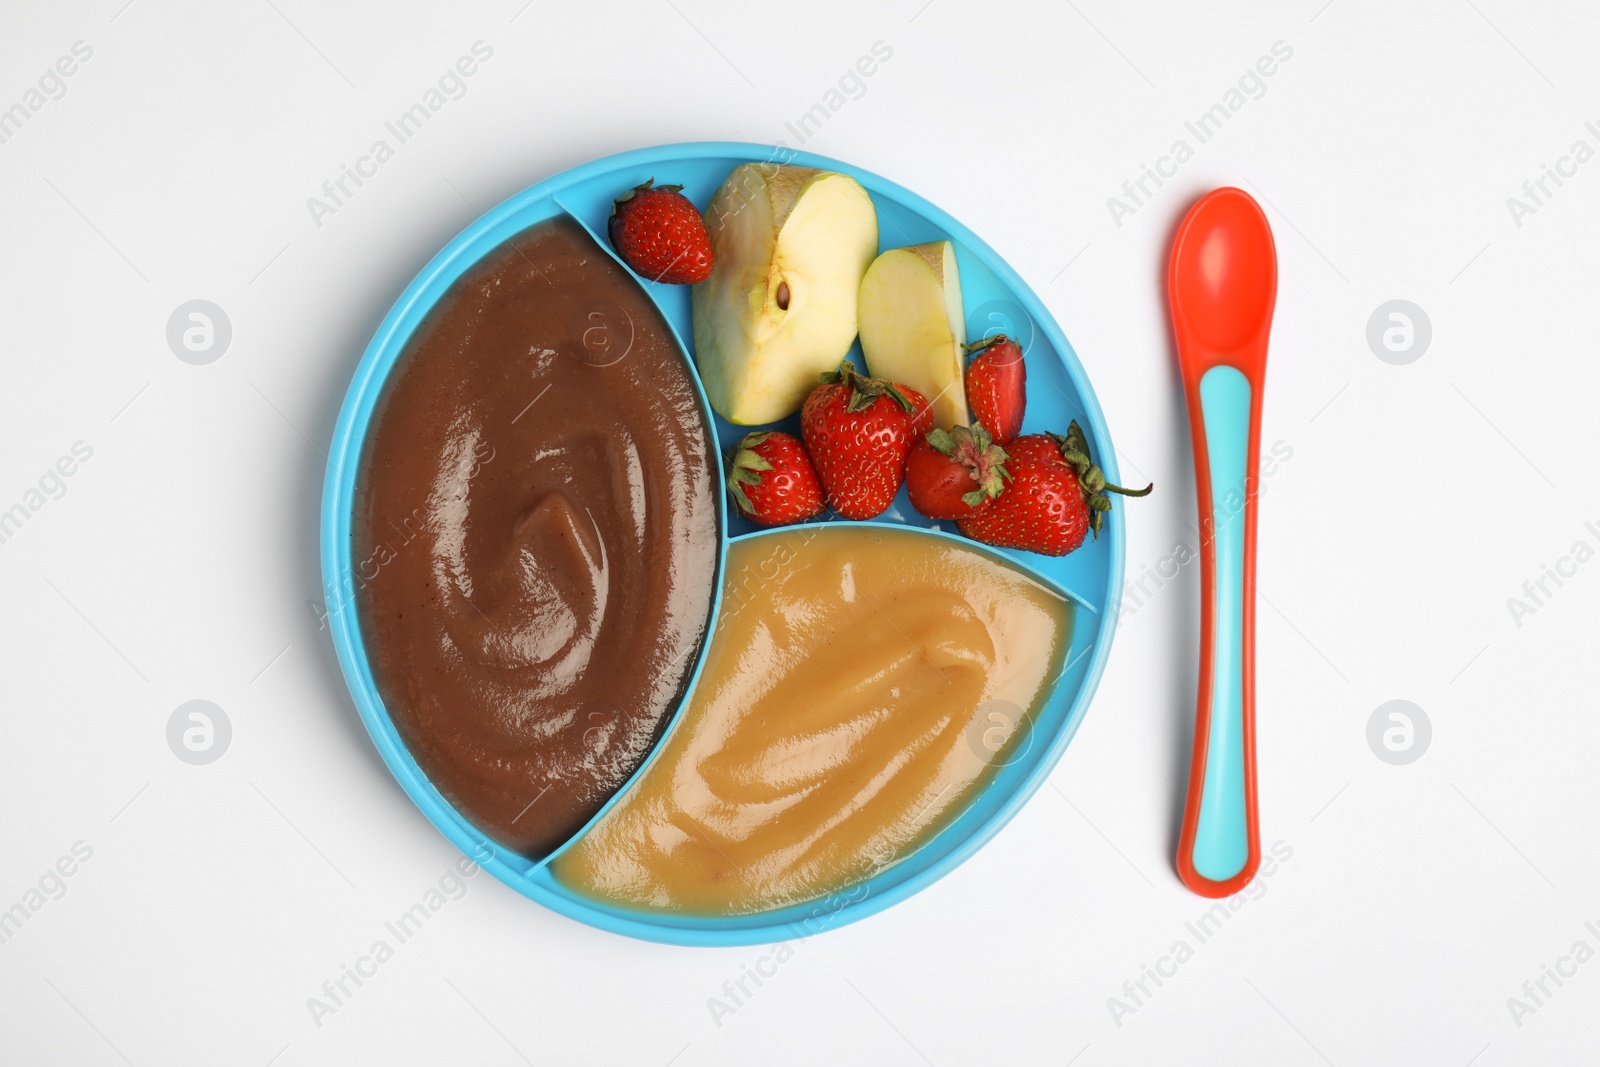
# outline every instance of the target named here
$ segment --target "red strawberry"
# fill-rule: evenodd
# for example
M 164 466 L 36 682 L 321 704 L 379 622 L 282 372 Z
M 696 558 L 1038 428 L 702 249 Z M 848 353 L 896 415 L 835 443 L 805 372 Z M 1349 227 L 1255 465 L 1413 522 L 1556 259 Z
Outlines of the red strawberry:
M 1008 454 L 993 442 L 982 424 L 970 428 L 957 426 L 948 431 L 937 429 L 926 434 L 912 449 L 907 462 L 906 482 L 911 504 L 924 516 L 936 519 L 957 519 L 967 517 L 988 506 L 993 498 L 1001 495 L 1008 473 L 1004 465 Z
M 713 255 L 704 221 L 692 202 L 680 192 L 680 185 L 653 186 L 652 178 L 615 201 L 608 227 L 610 240 L 618 255 L 638 274 L 650 280 L 675 284 L 690 284 L 704 280 L 712 269 Z
M 773 431 L 750 433 L 742 439 L 730 457 L 729 490 L 739 512 L 754 522 L 770 526 L 801 522 L 821 514 L 824 509 L 823 491 L 813 464 L 802 442 L 791 434 Z
M 1085 435 L 1074 420 L 1065 437 L 1052 434 L 1037 434 L 1020 437 L 1007 449 L 1010 483 L 990 505 L 957 523 L 962 533 L 983 543 L 1058 556 L 1077 550 L 1092 529 L 1097 537 L 1103 514 L 1112 507 L 1107 491 L 1129 496 L 1145 496 L 1154 486 L 1134 491 L 1107 483 L 1099 467 L 1091 462 Z
M 903 479 L 911 440 L 910 424 L 917 410 L 910 390 L 883 380 L 863 376 L 846 360 L 837 371 L 825 375 L 804 403 L 801 415 L 803 435 L 832 508 L 847 519 L 869 519 L 882 513 L 892 502 Z
M 988 427 L 995 442 L 1007 446 L 1020 434 L 1026 399 L 1026 372 L 1022 351 L 1016 343 L 1002 334 L 986 339 L 971 349 L 977 354 L 965 371 L 966 396 L 973 419 Z
M 933 427 L 933 415 L 931 404 L 923 394 L 907 386 L 896 386 L 912 404 L 912 410 L 910 414 L 909 429 L 912 441 L 920 441 Z

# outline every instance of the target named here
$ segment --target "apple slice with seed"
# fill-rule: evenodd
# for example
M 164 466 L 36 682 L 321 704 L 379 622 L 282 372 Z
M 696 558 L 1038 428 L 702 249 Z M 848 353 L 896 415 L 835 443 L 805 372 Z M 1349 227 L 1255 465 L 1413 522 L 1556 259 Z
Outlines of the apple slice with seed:
M 865 189 L 850 176 L 810 168 L 766 163 L 736 166 L 704 213 L 715 259 L 710 276 L 692 290 L 693 333 L 701 379 L 714 410 L 730 422 L 748 425 L 769 424 L 798 410 L 824 372 L 835 369 L 857 334 L 859 283 L 878 246 L 877 214 Z

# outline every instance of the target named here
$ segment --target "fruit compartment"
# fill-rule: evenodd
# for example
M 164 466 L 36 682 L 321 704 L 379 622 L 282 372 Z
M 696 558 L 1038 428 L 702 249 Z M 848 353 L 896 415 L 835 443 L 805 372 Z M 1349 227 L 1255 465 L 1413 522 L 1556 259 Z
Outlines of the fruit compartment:
M 872 195 L 880 223 L 880 250 L 947 239 L 956 249 L 969 341 L 1001 333 L 1020 341 L 1028 370 L 1028 406 L 1023 433 L 1051 430 L 1062 434 L 1074 418 L 1086 428 L 1095 459 L 1111 482 L 1119 482 L 1114 454 L 1101 424 L 1097 404 L 1092 419 L 1083 398 L 1091 392 L 1069 344 L 1028 288 L 1006 267 L 1004 276 L 990 265 L 1000 263 L 998 256 L 961 227 L 950 227 L 917 206 L 921 201 L 889 182 L 835 161 L 800 153 L 774 155 L 770 148 L 763 154 L 737 154 L 641 162 L 572 182 L 551 197 L 610 253 L 607 223 L 615 197 L 650 179 L 684 186 L 683 192 L 702 210 L 735 165 L 769 159 L 837 170 L 855 177 Z M 1005 549 L 994 550 L 1067 593 L 1078 605 L 1099 613 L 1106 601 L 1107 553 L 1093 551 L 1093 544 L 1062 558 Z M 640 280 L 692 357 L 691 287 Z M 954 531 L 954 523 L 927 519 L 911 508 L 904 487 L 882 519 L 896 524 Z M 735 425 L 714 415 L 719 447 L 725 454 L 746 433 L 759 427 Z M 728 535 L 736 539 L 762 529 L 730 509 Z M 761 427 L 799 434 L 798 415 Z M 858 339 L 848 353 L 857 367 L 866 370 Z M 1121 522 L 1119 507 L 1108 516 L 1110 522 Z
M 1107 517 L 1099 537 L 1066 557 L 1054 558 L 975 544 L 955 532 L 954 523 L 926 519 L 911 508 L 903 486 L 892 507 L 878 519 L 850 525 L 919 528 L 1002 558 L 1073 603 L 1072 637 L 1063 670 L 1023 736 L 1013 738 L 992 778 L 954 820 L 915 851 L 870 878 L 825 899 L 745 916 L 712 917 L 636 911 L 584 897 L 557 882 L 546 865 L 567 846 L 535 861 L 495 846 L 438 793 L 401 741 L 376 691 L 355 618 L 349 552 L 352 482 L 373 404 L 412 332 L 456 278 L 503 241 L 535 223 L 565 214 L 581 224 L 608 256 L 607 221 L 615 197 L 646 180 L 677 184 L 702 209 L 735 165 L 766 160 L 834 170 L 854 177 L 869 191 L 878 213 L 881 249 L 946 239 L 956 248 L 969 341 L 996 332 L 1016 338 L 1023 348 L 1028 374 L 1028 405 L 1023 432 L 1064 431 L 1071 420 L 1080 422 L 1109 481 L 1119 482 L 1114 451 L 1088 380 L 1065 337 L 1036 296 L 995 252 L 943 211 L 889 181 L 835 160 L 758 145 L 711 143 L 661 146 L 594 161 L 518 192 L 467 227 L 420 272 L 383 321 L 359 364 L 335 430 L 324 493 L 322 553 L 334 640 L 352 696 L 378 750 L 409 796 L 441 832 L 503 882 L 547 907 L 585 923 L 634 937 L 680 944 L 752 944 L 809 934 L 874 914 L 930 884 L 971 855 L 1007 822 L 1049 774 L 1079 725 L 1104 665 L 1115 624 L 1113 611 L 1123 569 L 1123 510 L 1119 503 Z M 638 280 L 664 317 L 694 367 L 689 287 Z M 700 401 L 718 439 L 717 475 L 723 478 L 723 456 L 752 427 L 732 425 L 712 412 L 701 388 Z M 770 533 L 728 508 L 724 495 L 720 510 L 721 545 Z M 664 747 L 660 739 L 646 760 L 568 845 L 583 835 L 641 776 Z M 702 648 L 684 700 L 669 714 L 662 740 L 677 726 L 706 656 Z M 768 426 L 799 434 L 798 415 Z M 721 559 L 711 626 L 721 611 Z M 858 367 L 864 366 L 858 341 L 849 354 Z M 849 522 L 830 515 L 815 522 Z

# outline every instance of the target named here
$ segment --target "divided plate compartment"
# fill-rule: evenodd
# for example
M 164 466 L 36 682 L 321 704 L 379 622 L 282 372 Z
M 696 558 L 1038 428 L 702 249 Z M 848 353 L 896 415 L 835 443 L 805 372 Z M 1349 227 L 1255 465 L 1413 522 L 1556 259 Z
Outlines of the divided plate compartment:
M 1115 452 L 1092 388 L 1068 341 L 1036 295 L 996 253 L 954 219 L 913 193 L 866 171 L 821 156 L 751 144 L 709 142 L 640 149 L 584 164 L 517 193 L 472 223 L 429 262 L 396 301 L 363 354 L 335 426 L 323 496 L 321 555 L 329 623 L 343 672 L 363 722 L 390 770 L 428 819 L 467 855 L 505 884 L 561 914 L 600 928 L 648 940 L 687 945 L 748 945 L 806 936 L 874 914 L 929 885 L 976 851 L 1015 814 L 1053 769 L 1084 716 L 1109 654 L 1124 566 L 1124 507 L 1107 514 L 1100 536 L 1064 558 L 980 546 L 958 535 L 953 524 L 927 520 L 911 509 L 904 490 L 881 518 L 853 525 L 919 528 L 1004 559 L 1073 603 L 1072 634 L 1063 669 L 1027 727 L 1011 739 L 991 777 L 957 817 L 911 854 L 871 877 L 819 900 L 749 915 L 711 917 L 640 911 L 606 904 L 569 890 L 551 875 L 546 864 L 567 846 L 536 862 L 495 845 L 441 796 L 408 752 L 377 693 L 356 619 L 351 551 L 354 482 L 374 405 L 413 332 L 456 279 L 496 246 L 535 223 L 565 214 L 581 224 L 609 256 L 606 223 L 615 197 L 647 180 L 676 184 L 702 209 L 733 167 L 750 161 L 790 163 L 847 173 L 868 189 L 878 212 L 881 249 L 938 240 L 953 241 L 959 265 L 969 340 L 1003 332 L 1023 345 L 1028 375 L 1028 402 L 1024 432 L 1063 431 L 1074 418 L 1085 428 L 1094 457 L 1110 481 L 1119 482 Z M 690 287 L 639 281 L 661 311 L 693 366 Z M 719 484 L 722 539 L 711 625 L 719 614 L 727 544 L 766 533 L 731 509 Z M 701 389 L 698 396 L 717 438 L 719 480 L 723 455 L 751 428 L 733 425 L 712 414 Z M 659 740 L 646 761 L 585 827 L 591 826 L 637 781 L 664 746 Z M 663 740 L 681 717 L 687 697 L 667 720 Z M 688 685 L 691 692 L 706 656 L 703 647 Z M 798 434 L 797 415 L 774 425 Z M 850 357 L 863 366 L 858 343 Z

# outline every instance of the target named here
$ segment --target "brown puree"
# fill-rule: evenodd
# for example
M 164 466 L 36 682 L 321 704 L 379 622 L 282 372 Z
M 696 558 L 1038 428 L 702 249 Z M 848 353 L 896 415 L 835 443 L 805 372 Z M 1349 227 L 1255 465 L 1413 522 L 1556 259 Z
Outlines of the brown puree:
M 745 914 L 814 899 L 871 875 L 914 849 L 954 818 L 992 771 L 1023 743 L 1015 729 L 1005 745 L 992 732 L 1028 722 L 1061 670 L 1072 627 L 1070 606 L 1059 596 L 990 554 L 921 532 L 821 525 L 733 543 L 729 549 L 722 608 L 700 678 L 678 725 L 653 763 L 596 825 L 552 861 L 553 874 L 571 889 L 625 906 L 703 914 Z
M 638 284 L 571 219 L 537 223 L 496 249 L 456 281 L 412 337 L 377 405 L 357 484 L 353 544 L 362 635 L 379 692 L 411 754 L 436 787 L 466 818 L 501 844 L 531 857 L 546 854 L 587 822 L 644 759 L 686 686 L 709 622 L 719 555 L 714 440 L 699 405 L 688 364 L 662 317 Z

